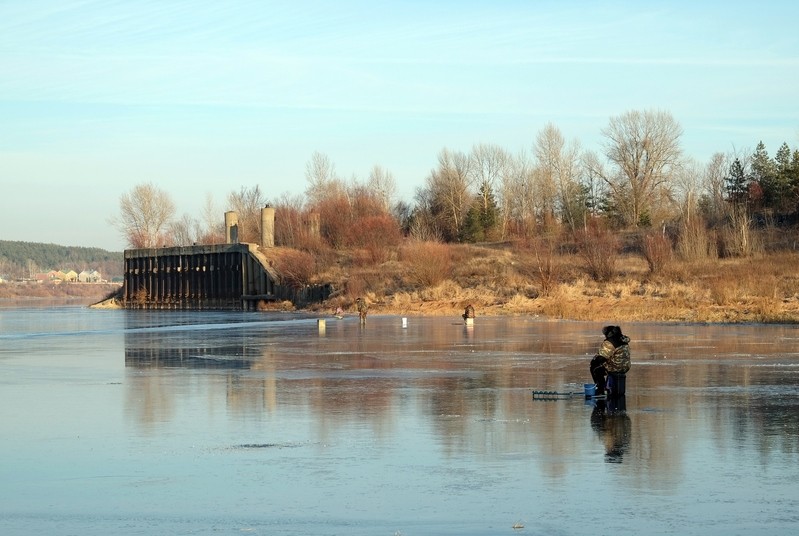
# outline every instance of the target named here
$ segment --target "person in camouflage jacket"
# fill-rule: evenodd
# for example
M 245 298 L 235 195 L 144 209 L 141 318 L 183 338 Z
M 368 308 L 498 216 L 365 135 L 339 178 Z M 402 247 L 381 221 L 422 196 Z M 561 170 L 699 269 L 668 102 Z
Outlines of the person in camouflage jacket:
M 356 298 L 356 306 L 359 316 L 360 323 L 363 324 L 366 322 L 366 318 L 368 313 L 368 306 L 365 300 L 360 297 Z
M 470 305 L 467 305 L 463 314 L 462 315 L 463 319 L 466 320 L 470 318 L 474 319 L 475 317 L 475 310 L 472 304 L 468 304 Z
M 631 362 L 629 346 L 630 338 L 622 334 L 620 326 L 604 326 L 602 331 L 605 338 L 597 353 L 591 361 L 589 366 L 592 377 L 597 387 L 597 394 L 604 394 L 606 386 L 608 374 L 626 374 L 631 367 Z

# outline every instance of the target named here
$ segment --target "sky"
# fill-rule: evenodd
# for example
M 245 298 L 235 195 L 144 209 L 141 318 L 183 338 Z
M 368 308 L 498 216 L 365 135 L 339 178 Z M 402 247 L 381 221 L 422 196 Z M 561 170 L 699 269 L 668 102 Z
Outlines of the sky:
M 762 140 L 772 157 L 782 143 L 799 149 L 799 2 L 677 1 L 664 2 L 518 1 L 305 1 L 182 1 L 0 0 L 0 239 L 123 250 L 127 242 L 110 221 L 119 215 L 119 198 L 138 184 L 154 183 L 174 199 L 179 217 L 186 213 L 199 219 L 209 197 L 223 219 L 228 193 L 258 186 L 269 201 L 304 193 L 306 167 L 315 151 L 327 155 L 342 179 L 364 181 L 376 164 L 394 175 L 399 198 L 411 203 L 444 149 L 468 153 L 476 144 L 496 144 L 512 154 L 529 153 L 538 133 L 549 123 L 587 150 L 599 150 L 609 119 L 635 109 L 668 111 L 683 128 L 682 149 L 702 165 L 716 152 L 750 151 Z

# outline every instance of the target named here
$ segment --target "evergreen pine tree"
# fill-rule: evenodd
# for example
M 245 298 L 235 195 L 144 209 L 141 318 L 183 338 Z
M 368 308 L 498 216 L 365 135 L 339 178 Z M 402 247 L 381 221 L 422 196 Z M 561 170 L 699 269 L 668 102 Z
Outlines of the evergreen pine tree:
M 791 170 L 791 152 L 787 143 L 783 143 L 775 155 L 774 164 L 774 178 L 773 182 L 774 188 L 774 207 L 779 214 L 786 214 L 792 211 L 794 206 L 794 200 L 792 199 Z
M 795 215 L 799 210 L 799 150 L 794 150 L 792 154 L 789 176 L 790 195 L 791 203 L 791 210 Z
M 490 238 L 492 232 L 496 227 L 498 219 L 498 209 L 491 186 L 487 183 L 483 183 L 480 187 L 478 193 L 466 214 L 459 237 L 460 242 L 479 242 L 484 241 Z
M 773 209 L 777 206 L 779 198 L 779 187 L 776 181 L 774 163 L 769 156 L 764 144 L 760 141 L 752 157 L 751 164 L 751 180 L 758 184 L 762 193 L 762 201 L 763 207 Z
M 489 236 L 491 232 L 496 226 L 498 219 L 498 210 L 492 188 L 489 183 L 484 183 L 480 188 L 479 194 L 482 201 L 482 204 L 479 216 L 479 223 L 483 233 L 484 239 Z
M 737 206 L 744 205 L 748 199 L 749 184 L 751 181 L 751 176 L 747 174 L 741 161 L 736 158 L 731 165 L 729 171 L 728 175 L 724 180 L 724 184 L 727 194 L 728 201 Z
M 473 243 L 483 241 L 485 237 L 482 227 L 480 223 L 481 215 L 480 203 L 477 201 L 471 205 L 464 219 L 459 235 L 459 241 L 464 242 Z

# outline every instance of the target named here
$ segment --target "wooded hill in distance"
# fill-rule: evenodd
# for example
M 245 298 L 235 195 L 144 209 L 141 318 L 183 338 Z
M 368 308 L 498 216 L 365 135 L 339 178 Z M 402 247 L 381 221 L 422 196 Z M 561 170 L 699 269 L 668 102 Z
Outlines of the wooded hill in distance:
M 50 270 L 71 269 L 77 272 L 87 269 L 97 270 L 108 280 L 121 276 L 123 269 L 123 252 L 110 252 L 101 248 L 65 246 L 53 244 L 0 240 L 0 277 L 10 280 L 29 278 L 36 273 Z

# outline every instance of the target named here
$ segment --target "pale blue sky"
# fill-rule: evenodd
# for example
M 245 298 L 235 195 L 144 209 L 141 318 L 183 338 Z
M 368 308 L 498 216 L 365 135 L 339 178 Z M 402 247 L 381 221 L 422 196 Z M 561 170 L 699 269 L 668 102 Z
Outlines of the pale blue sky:
M 181 213 L 199 213 L 209 192 L 223 211 L 228 192 L 258 185 L 271 198 L 305 191 L 305 166 L 315 150 L 327 154 L 342 177 L 364 179 L 376 163 L 393 173 L 406 202 L 424 181 L 442 148 L 468 152 L 477 143 L 497 144 L 513 154 L 530 148 L 538 132 L 550 121 L 586 149 L 596 149 L 610 117 L 632 110 L 661 109 L 670 112 L 684 129 L 683 150 L 704 164 L 713 153 L 752 148 L 762 139 L 772 156 L 782 142 L 799 148 L 799 2 L 715 2 L 423 1 L 401 2 L 349 1 L 94 1 L 0 0 L 0 239 L 124 249 L 124 240 L 106 221 L 118 211 L 119 196 L 139 183 L 154 182 L 173 196 Z

